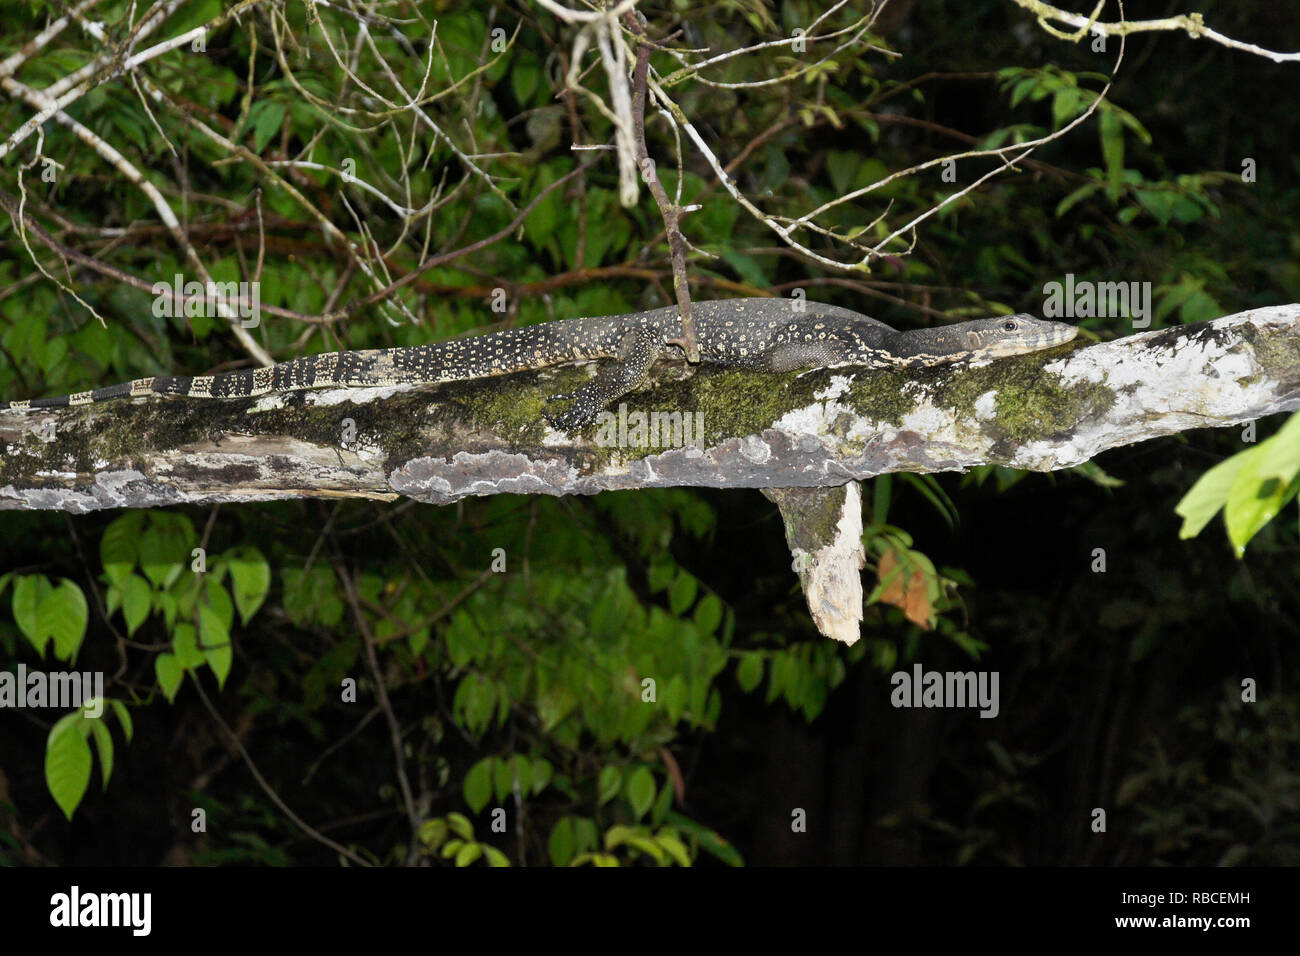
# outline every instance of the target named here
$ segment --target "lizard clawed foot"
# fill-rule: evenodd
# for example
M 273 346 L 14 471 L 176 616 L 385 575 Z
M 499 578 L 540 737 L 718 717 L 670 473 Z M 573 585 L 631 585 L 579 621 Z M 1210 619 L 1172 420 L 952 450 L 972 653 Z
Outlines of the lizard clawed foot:
M 555 414 L 543 411 L 542 415 L 552 427 L 567 432 L 572 432 L 590 424 L 595 417 L 580 406 Z M 553 396 L 554 399 L 562 396 Z
M 568 432 L 574 431 L 593 423 L 596 419 L 600 406 L 592 404 L 590 390 L 579 389 L 571 393 L 551 395 L 546 398 L 547 405 L 555 401 L 575 401 L 569 409 L 554 414 L 544 409 L 542 415 L 552 427 Z

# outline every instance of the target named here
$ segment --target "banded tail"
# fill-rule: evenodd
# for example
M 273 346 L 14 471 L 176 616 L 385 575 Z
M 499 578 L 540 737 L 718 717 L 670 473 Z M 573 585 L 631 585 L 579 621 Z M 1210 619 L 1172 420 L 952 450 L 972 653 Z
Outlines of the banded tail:
M 0 406 L 14 410 L 39 409 L 86 405 L 121 398 L 157 395 L 210 399 L 254 397 L 269 393 L 329 387 L 366 387 L 407 384 L 432 384 L 485 378 L 578 360 L 617 357 L 622 330 L 612 331 L 605 320 L 575 319 L 492 332 L 488 334 L 411 347 L 326 353 L 294 359 L 274 366 L 202 376 L 155 376 L 62 396 L 10 402 Z

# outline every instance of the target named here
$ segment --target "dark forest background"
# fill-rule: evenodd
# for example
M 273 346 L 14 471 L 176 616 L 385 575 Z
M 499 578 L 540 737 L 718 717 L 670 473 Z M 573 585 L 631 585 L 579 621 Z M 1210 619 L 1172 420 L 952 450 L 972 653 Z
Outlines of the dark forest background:
M 931 561 L 942 590 L 935 627 L 923 630 L 886 602 L 868 606 L 860 644 L 841 648 L 817 634 L 806 614 L 776 508 L 756 491 L 646 490 L 570 500 L 499 495 L 448 506 L 319 501 L 136 513 L 0 514 L 0 667 L 103 669 L 130 722 L 113 711 L 110 780 L 96 730 L 93 773 L 69 820 L 47 783 L 47 746 L 60 712 L 0 711 L 0 862 L 12 864 L 334 864 L 340 854 L 293 823 L 271 793 L 319 832 L 370 862 L 508 863 L 1251 864 L 1300 863 L 1300 721 L 1296 511 L 1291 507 L 1235 556 L 1218 521 L 1185 542 L 1173 507 L 1206 469 L 1245 447 L 1241 428 L 1178 434 L 1106 453 L 1088 467 L 1043 476 L 1000 468 L 865 483 L 871 552 L 898 540 Z M 705 206 L 685 220 L 692 276 L 696 298 L 806 291 L 903 327 L 1008 311 L 1041 312 L 1043 283 L 1064 278 L 1153 283 L 1157 328 L 1300 299 L 1300 164 L 1294 148 L 1300 69 L 1173 32 L 1131 36 L 1108 100 L 1128 114 L 1118 157 L 1097 116 L 925 224 L 913 252 L 851 275 L 799 259 L 731 201 L 687 143 L 683 199 Z M 1063 87 L 1099 91 L 1117 56 L 1048 36 L 1025 10 L 1003 0 L 889 3 L 872 36 L 897 58 L 859 47 L 784 85 L 731 91 L 688 80 L 670 90 L 724 163 L 749 150 L 734 175 L 762 208 L 793 217 L 884 173 L 987 140 L 1047 133 L 1072 115 Z M 332 124 L 285 76 L 273 42 L 280 27 L 297 81 L 322 99 L 357 105 L 301 5 L 252 7 L 210 36 L 206 54 L 172 53 L 143 67 L 172 101 L 155 116 L 178 152 L 171 154 L 129 83 L 118 77 L 68 108 L 169 190 L 213 275 L 245 279 L 258 247 L 254 192 L 264 186 L 264 300 L 312 313 L 373 291 L 305 211 L 250 162 L 232 163 L 184 117 L 195 117 L 267 160 L 292 158 L 319 132 L 313 158 L 330 166 L 356 155 L 362 178 L 393 183 L 406 168 L 416 201 L 465 175 L 453 152 L 401 118 L 364 134 Z M 315 351 L 413 344 L 504 323 L 632 311 L 673 301 L 668 252 L 651 198 L 623 209 L 611 153 L 605 162 L 549 196 L 516 235 L 423 275 L 403 296 L 420 323 L 391 324 L 376 310 L 318 327 L 269 317 L 254 335 L 278 360 Z M 569 143 L 608 143 L 611 124 L 583 97 L 559 97 L 573 33 L 531 5 L 434 2 L 384 8 L 421 56 L 438 21 L 434 91 L 473 76 L 429 110 L 464 150 L 474 150 L 518 209 L 577 163 Z M 83 269 L 60 275 L 108 319 L 106 328 L 36 269 L 7 216 L 0 225 L 0 397 L 55 395 L 152 374 L 244 367 L 249 357 L 218 323 L 153 318 L 148 294 Z M 28 212 L 63 242 L 152 281 L 188 268 L 145 197 L 62 127 L 48 123 L 43 150 L 62 165 L 54 185 L 27 171 Z M 786 35 L 825 8 L 821 3 L 642 3 L 650 35 L 716 51 Z M 396 277 L 419 261 L 425 221 L 409 234 L 380 202 L 326 174 L 298 169 L 290 177 L 341 231 L 359 236 L 343 197 L 373 230 Z M 1002 713 L 891 708 L 889 674 L 918 662 L 928 669 L 999 671 Z M 473 176 L 428 220 L 430 249 L 457 248 L 502 228 L 515 213 L 481 178 Z M 1196 7 L 1220 33 L 1277 50 L 1300 50 L 1300 8 L 1248 0 Z M 836 213 L 844 227 L 927 207 L 990 166 L 962 161 L 955 186 L 930 169 Z M 16 74 L 43 87 L 84 63 L 90 42 L 73 29 Z M 0 59 L 18 50 L 62 5 L 35 1 L 0 9 Z M 705 71 L 715 81 L 775 77 L 799 58 L 762 51 Z M 425 65 L 379 29 L 374 40 L 410 87 L 418 87 Z M 673 136 L 653 119 L 649 146 L 670 192 L 677 185 Z M 214 18 L 221 3 L 184 3 L 155 41 Z M 45 655 L 16 601 L 49 601 Z M 1125 3 L 1129 19 L 1192 12 L 1174 3 Z M 1127 320 L 1081 319 L 1087 337 L 1130 335 Z M 30 141 L 0 162 L 6 193 L 35 146 Z M 0 100 L 0 136 L 20 126 L 33 109 Z M 318 8 L 325 30 L 355 36 L 352 20 Z M 502 56 L 488 46 L 494 26 L 517 36 Z M 409 801 L 398 778 L 390 715 L 398 728 Z M 104 3 L 95 18 L 121 23 L 127 4 Z M 509 314 L 491 312 L 490 289 L 508 290 Z M 209 571 L 192 574 L 189 553 L 202 544 Z M 656 680 L 657 702 L 641 702 L 642 678 Z M 363 58 L 357 71 L 378 85 L 383 72 Z M 358 681 L 357 702 L 339 700 L 344 679 Z M 1258 702 L 1241 703 L 1246 678 L 1258 682 Z M 202 649 L 227 636 L 232 654 Z M 599 66 L 583 82 L 605 91 Z

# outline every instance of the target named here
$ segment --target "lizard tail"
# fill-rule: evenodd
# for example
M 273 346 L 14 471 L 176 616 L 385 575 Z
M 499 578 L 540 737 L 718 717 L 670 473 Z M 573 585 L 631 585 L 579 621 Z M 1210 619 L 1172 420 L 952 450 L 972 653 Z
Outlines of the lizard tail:
M 112 399 L 156 394 L 200 398 L 231 398 L 254 397 L 269 393 L 338 386 L 359 387 L 454 382 L 506 374 L 582 359 L 617 357 L 625 330 L 598 319 L 573 319 L 554 323 L 501 330 L 480 336 L 405 348 L 350 351 L 305 356 L 268 367 L 233 371 L 203 376 L 156 376 L 64 396 L 0 403 L 0 409 L 39 409 L 86 405 Z

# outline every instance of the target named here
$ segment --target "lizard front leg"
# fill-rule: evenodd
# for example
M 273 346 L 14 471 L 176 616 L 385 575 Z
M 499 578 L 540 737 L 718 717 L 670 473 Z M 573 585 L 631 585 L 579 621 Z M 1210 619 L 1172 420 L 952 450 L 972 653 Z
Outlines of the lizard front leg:
M 568 410 L 554 415 L 544 411 L 543 415 L 552 426 L 569 432 L 592 423 L 598 414 L 611 403 L 639 386 L 646 378 L 650 369 L 658 358 L 664 343 L 660 329 L 652 325 L 629 330 L 623 337 L 616 363 L 602 367 L 594 379 L 573 392 L 548 396 L 547 402 L 572 400 L 573 404 Z

